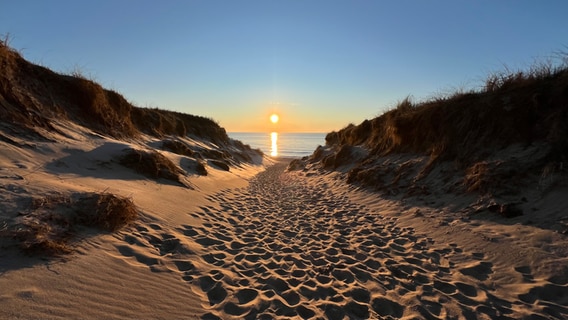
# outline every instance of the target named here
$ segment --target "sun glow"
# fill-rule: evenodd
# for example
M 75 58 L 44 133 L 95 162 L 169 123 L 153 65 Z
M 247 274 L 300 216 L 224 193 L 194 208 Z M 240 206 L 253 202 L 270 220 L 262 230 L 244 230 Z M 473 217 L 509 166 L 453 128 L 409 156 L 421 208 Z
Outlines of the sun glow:
M 276 114 L 272 114 L 270 117 L 270 121 L 275 124 L 278 123 L 279 120 L 279 116 Z

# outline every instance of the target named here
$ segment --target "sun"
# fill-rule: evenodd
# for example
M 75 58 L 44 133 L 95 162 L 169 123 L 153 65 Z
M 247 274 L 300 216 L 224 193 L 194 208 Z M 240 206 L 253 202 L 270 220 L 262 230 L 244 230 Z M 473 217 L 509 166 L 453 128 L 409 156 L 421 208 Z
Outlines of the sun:
M 278 123 L 279 120 L 279 116 L 276 114 L 272 114 L 270 117 L 270 121 L 275 124 Z

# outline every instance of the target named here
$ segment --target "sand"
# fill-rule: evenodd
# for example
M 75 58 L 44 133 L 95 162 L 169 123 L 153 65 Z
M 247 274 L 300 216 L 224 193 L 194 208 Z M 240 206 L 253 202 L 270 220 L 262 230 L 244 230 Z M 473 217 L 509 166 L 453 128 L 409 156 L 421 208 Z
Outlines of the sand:
M 130 197 L 141 212 L 139 220 L 116 233 L 96 232 L 87 228 L 73 244 L 71 253 L 57 257 L 27 256 L 15 248 L 12 239 L 0 238 L 0 319 L 290 319 L 449 319 L 560 319 L 568 317 L 568 242 L 564 234 L 542 227 L 542 223 L 526 224 L 514 219 L 497 219 L 486 213 L 473 216 L 453 211 L 449 205 L 427 206 L 415 199 L 391 200 L 347 185 L 333 173 L 325 173 L 315 168 L 289 172 L 285 170 L 289 160 L 264 160 L 262 164 L 237 166 L 228 172 L 210 167 L 208 177 L 187 176 L 187 186 L 149 179 L 109 161 L 113 155 L 133 144 L 100 137 L 67 125 L 68 138 L 59 137 L 58 143 L 36 143 L 35 148 L 19 148 L 3 143 L 0 161 L 1 219 L 9 230 L 13 220 L 29 211 L 28 198 L 83 192 L 103 191 Z M 565 189 L 539 200 L 560 211 L 566 210 Z M 182 163 L 182 157 L 163 151 L 172 160 Z M 452 198 L 427 200 L 451 203 Z

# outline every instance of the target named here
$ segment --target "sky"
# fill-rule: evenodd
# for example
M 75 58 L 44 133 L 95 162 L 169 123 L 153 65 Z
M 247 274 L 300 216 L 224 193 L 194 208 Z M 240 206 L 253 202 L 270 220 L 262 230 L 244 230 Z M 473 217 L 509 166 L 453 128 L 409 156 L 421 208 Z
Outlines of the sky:
M 328 132 L 378 116 L 408 96 L 419 101 L 460 90 L 479 89 L 488 75 L 506 69 L 526 69 L 535 63 L 557 58 L 559 51 L 568 51 L 568 0 L 520 0 L 413 0 L 380 1 L 346 0 L 259 1 L 179 0 L 156 1 L 144 0 L 49 0 L 0 0 L 0 35 L 9 35 L 9 44 L 28 60 L 62 73 L 78 72 L 123 95 L 136 106 L 166 109 L 213 118 L 229 132 Z M 280 115 L 280 121 L 274 125 L 268 120 L 272 112 Z

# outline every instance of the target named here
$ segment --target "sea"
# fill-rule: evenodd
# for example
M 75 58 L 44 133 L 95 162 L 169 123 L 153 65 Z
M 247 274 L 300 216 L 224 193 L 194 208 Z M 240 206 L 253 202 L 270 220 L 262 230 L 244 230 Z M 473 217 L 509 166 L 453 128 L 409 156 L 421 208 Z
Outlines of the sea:
M 229 137 L 240 141 L 251 146 L 254 149 L 260 149 L 267 155 L 274 157 L 299 158 L 311 155 L 319 145 L 325 145 L 325 139 L 326 133 L 276 133 L 278 132 L 265 133 L 253 132 L 255 133 L 239 132 L 228 132 Z

